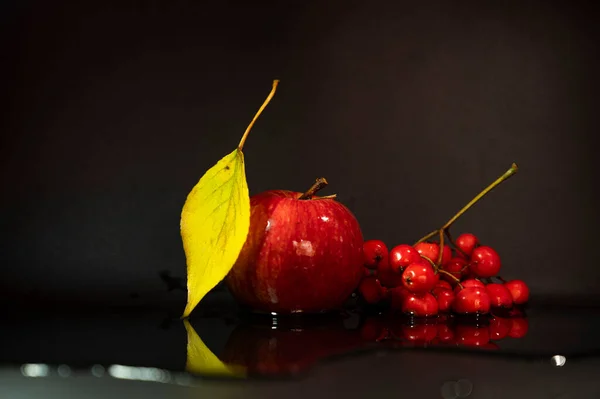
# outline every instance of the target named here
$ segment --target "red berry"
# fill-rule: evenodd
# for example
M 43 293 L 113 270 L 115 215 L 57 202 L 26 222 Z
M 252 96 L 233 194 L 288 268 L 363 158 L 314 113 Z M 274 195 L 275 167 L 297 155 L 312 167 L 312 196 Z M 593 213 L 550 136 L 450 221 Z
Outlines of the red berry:
M 507 318 L 494 317 L 489 321 L 490 339 L 493 340 L 500 340 L 506 337 L 511 329 L 512 323 L 511 319 Z
M 461 325 L 457 325 L 455 329 L 455 334 L 457 343 L 461 345 L 468 346 L 482 346 L 488 344 L 490 340 L 489 330 L 487 326 Z
M 479 280 L 475 279 L 468 279 L 463 281 L 462 280 L 461 284 L 463 288 L 472 287 L 485 288 L 485 284 Z M 454 287 L 454 291 L 456 295 L 461 289 L 461 287 L 458 284 Z
M 421 255 L 425 256 L 431 260 L 436 263 L 439 256 L 439 244 L 432 242 L 423 242 L 415 245 L 414 247 L 419 253 Z M 452 257 L 452 253 L 451 249 L 448 245 L 444 245 L 442 256 L 442 260 L 441 265 L 444 265 L 448 263 Z
M 512 338 L 522 338 L 527 334 L 529 326 L 528 319 L 523 317 L 517 317 L 510 320 L 512 321 L 510 330 L 508 336 Z
M 448 281 L 442 280 L 438 280 L 434 288 L 445 288 L 451 290 L 452 290 L 452 286 L 451 285 Z
M 359 285 L 358 289 L 360 294 L 365 300 L 368 304 L 376 304 L 380 302 L 384 297 L 384 291 L 382 286 L 377 278 L 373 277 L 366 277 L 368 278 L 363 278 Z
M 376 269 L 381 260 L 388 258 L 388 249 L 386 245 L 383 241 L 379 240 L 368 240 L 363 243 L 363 250 L 364 264 L 367 268 L 372 269 Z
M 442 268 L 446 271 L 452 274 L 455 278 L 461 279 L 465 273 L 463 272 L 466 270 L 467 262 L 465 259 L 458 257 L 454 257 Z M 452 283 L 456 281 L 445 274 L 440 277 Z
M 465 314 L 472 314 L 476 313 L 485 314 L 489 312 L 490 308 L 490 300 L 485 287 L 466 287 L 457 293 L 453 302 L 452 308 L 456 313 Z
M 496 276 L 500 270 L 501 266 L 500 257 L 494 249 L 488 246 L 481 246 L 474 249 L 471 255 L 470 269 L 476 276 L 486 278 Z
M 452 304 L 454 300 L 455 296 L 452 290 L 450 289 L 439 287 L 435 287 L 432 292 L 436 299 L 438 303 L 438 311 L 441 313 L 450 312 Z
M 490 298 L 490 302 L 492 307 L 501 308 L 511 308 L 513 305 L 513 300 L 510 291 L 502 284 L 495 283 L 491 283 L 486 285 L 486 289 Z
M 418 317 L 428 317 L 438 315 L 438 304 L 436 298 L 431 293 L 427 292 L 422 294 L 418 294 L 412 293 L 404 297 L 401 309 L 403 313 Z
M 459 235 L 455 241 L 456 246 L 462 251 L 465 255 L 470 256 L 475 248 L 479 245 L 479 241 L 477 237 L 470 233 L 464 233 Z M 460 254 L 460 251 L 457 252 Z
M 437 326 L 433 324 L 404 324 L 402 327 L 402 336 L 405 340 L 413 342 L 424 343 L 432 342 L 431 341 L 436 338 L 437 334 Z
M 376 270 L 373 270 L 366 267 L 363 267 L 363 277 L 372 277 L 370 276 L 376 277 Z
M 514 303 L 520 305 L 528 302 L 530 293 L 529 289 L 527 285 L 524 281 L 520 280 L 510 280 L 512 281 L 505 282 L 504 285 L 507 288 L 511 295 Z
M 388 257 L 380 261 L 377 268 L 377 276 L 382 286 L 389 288 L 393 288 L 399 286 L 401 286 L 403 282 L 401 274 L 397 274 L 390 269 Z
M 405 268 L 411 264 L 416 262 L 420 260 L 421 258 L 417 250 L 413 247 L 409 245 L 405 244 L 400 244 L 392 249 L 389 254 L 389 263 L 392 270 L 397 273 L 401 274 Z
M 431 265 L 422 263 L 413 263 L 406 268 L 402 274 L 403 284 L 409 291 L 416 293 L 422 293 L 431 291 L 439 279 L 439 276 L 434 271 Z
M 402 309 L 402 305 L 405 297 L 411 294 L 403 285 L 402 285 L 389 289 L 391 298 L 390 305 L 392 309 L 400 311 Z

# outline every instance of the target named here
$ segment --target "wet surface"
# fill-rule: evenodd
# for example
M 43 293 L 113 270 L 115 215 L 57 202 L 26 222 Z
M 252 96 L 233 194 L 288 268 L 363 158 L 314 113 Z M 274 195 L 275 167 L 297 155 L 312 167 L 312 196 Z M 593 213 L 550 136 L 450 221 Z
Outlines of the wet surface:
M 391 368 L 378 372 L 377 379 L 397 367 L 403 371 L 387 383 L 399 385 L 412 384 L 415 377 L 428 379 L 445 372 L 449 378 L 435 377 L 436 395 L 423 397 L 475 397 L 482 384 L 473 387 L 482 369 L 489 368 L 499 375 L 516 377 L 516 369 L 526 374 L 529 368 L 539 378 L 555 369 L 582 368 L 574 378 L 578 378 L 600 365 L 600 308 L 560 307 L 539 302 L 519 311 L 477 318 L 442 317 L 432 320 L 412 320 L 402 315 L 380 314 L 372 309 L 309 317 L 300 315 L 281 317 L 274 315 L 258 315 L 240 311 L 224 292 L 214 294 L 187 322 L 179 319 L 180 303 L 159 308 L 98 308 L 85 312 L 72 308 L 6 313 L 2 320 L 2 351 L 0 359 L 4 371 L 25 381 L 56 379 L 63 382 L 72 377 L 92 378 L 106 384 L 119 380 L 187 386 L 196 386 L 206 381 L 217 385 L 222 378 L 230 388 L 233 382 L 272 381 L 275 385 L 283 381 L 302 382 L 345 373 L 353 367 L 360 369 L 366 377 L 382 367 Z M 589 379 L 590 389 L 597 389 L 596 379 Z M 428 392 L 414 387 L 412 395 Z

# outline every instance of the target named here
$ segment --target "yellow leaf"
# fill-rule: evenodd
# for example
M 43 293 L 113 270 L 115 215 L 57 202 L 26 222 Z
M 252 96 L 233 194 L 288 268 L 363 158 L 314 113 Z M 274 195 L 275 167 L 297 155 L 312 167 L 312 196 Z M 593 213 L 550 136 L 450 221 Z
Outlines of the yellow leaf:
M 216 375 L 230 377 L 245 377 L 245 369 L 240 366 L 230 366 L 224 363 L 207 347 L 191 325 L 188 320 L 184 320 L 184 324 L 188 335 L 187 351 L 186 370 L 191 373 L 202 375 Z
M 181 216 L 181 235 L 187 260 L 187 274 L 188 302 L 183 316 L 187 317 L 204 296 L 225 277 L 235 262 L 242 248 L 248 234 L 250 217 L 250 208 L 249 193 L 245 174 L 244 157 L 242 151 L 237 149 L 224 157 L 203 176 L 187 197 Z
M 243 146 L 250 130 L 260 114 L 274 95 L 278 83 L 275 79 L 271 92 L 247 128 L 237 148 L 219 161 L 206 172 L 188 195 L 181 214 L 180 229 L 187 265 L 187 278 L 188 300 L 182 317 L 188 317 L 193 310 L 209 291 L 213 289 L 226 276 L 233 266 L 245 242 L 248 233 L 250 221 L 250 202 L 245 170 Z

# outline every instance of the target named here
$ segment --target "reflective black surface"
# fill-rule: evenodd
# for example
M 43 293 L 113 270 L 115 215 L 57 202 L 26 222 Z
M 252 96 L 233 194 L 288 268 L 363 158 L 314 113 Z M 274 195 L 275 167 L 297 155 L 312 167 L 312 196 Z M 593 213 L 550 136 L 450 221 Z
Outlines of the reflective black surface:
M 189 322 L 180 320 L 181 302 L 176 300 L 137 307 L 108 306 L 68 306 L 38 309 L 8 308 L 2 320 L 2 379 L 0 394 L 20 392 L 27 397 L 52 397 L 68 386 L 77 397 L 88 397 L 115 389 L 113 397 L 126 397 L 137 389 L 142 396 L 165 394 L 187 397 L 197 390 L 210 394 L 270 395 L 325 396 L 334 391 L 352 397 L 361 397 L 375 389 L 382 392 L 401 393 L 414 397 L 494 397 L 501 394 L 519 397 L 596 397 L 600 392 L 600 386 L 592 376 L 600 364 L 600 308 L 551 304 L 541 300 L 533 301 L 528 308 L 511 314 L 475 319 L 453 318 L 414 322 L 402 316 L 378 315 L 372 311 L 349 311 L 338 315 L 283 317 L 249 314 L 237 308 L 225 291 L 215 291 L 194 313 Z

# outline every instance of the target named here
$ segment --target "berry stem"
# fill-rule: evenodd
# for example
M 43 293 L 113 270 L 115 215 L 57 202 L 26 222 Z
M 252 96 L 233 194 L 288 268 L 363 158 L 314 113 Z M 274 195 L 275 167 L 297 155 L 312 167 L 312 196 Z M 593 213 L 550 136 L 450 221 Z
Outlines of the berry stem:
M 316 179 L 315 183 L 303 194 L 297 199 L 303 200 L 310 199 L 311 199 L 312 196 L 319 191 L 328 185 L 328 183 L 326 179 L 322 177 L 317 179 Z
M 441 267 L 442 259 L 443 259 L 444 239 L 444 230 L 440 230 L 439 233 L 439 251 L 438 258 L 436 264 L 439 267 Z
M 424 236 L 415 243 L 415 245 L 428 240 L 436 235 L 441 231 L 445 231 L 449 229 L 455 221 L 459 218 L 483 197 L 497 186 L 512 176 L 518 171 L 518 167 L 516 163 L 513 163 L 509 169 L 501 176 L 483 190 L 470 201 L 458 212 L 439 229 L 433 231 Z
M 428 257 L 424 255 L 420 254 L 421 258 L 425 259 L 428 263 L 429 262 L 434 270 L 435 273 L 438 273 L 439 269 L 438 265 L 431 259 Z
M 273 83 L 271 92 L 269 94 L 251 121 L 243 135 L 238 145 L 238 151 L 242 151 L 246 140 L 253 126 L 258 118 L 262 112 L 264 110 L 275 94 L 276 90 L 279 80 L 274 80 Z
M 494 277 L 503 283 L 507 283 L 505 282 L 507 281 L 500 276 L 494 276 Z
M 513 163 L 509 169 L 501 176 L 483 190 L 468 203 L 442 227 L 442 230 L 446 230 L 461 216 L 470 208 L 488 193 L 492 190 L 497 186 L 512 176 L 518 171 L 518 167 L 516 163 Z
M 435 236 L 439 231 L 439 229 L 437 229 L 420 238 L 414 245 L 424 242 Z
M 445 233 L 450 244 L 452 246 L 466 258 L 464 259 L 468 259 L 469 257 L 464 251 L 457 246 L 451 235 L 449 227 L 448 229 L 444 230 L 444 234 Z
M 438 272 L 446 275 L 452 278 L 459 286 L 462 290 L 464 288 L 461 283 L 459 279 L 451 273 L 448 272 L 442 269 L 439 269 Z

